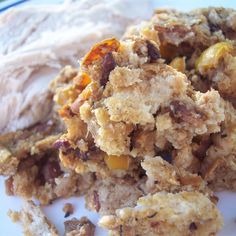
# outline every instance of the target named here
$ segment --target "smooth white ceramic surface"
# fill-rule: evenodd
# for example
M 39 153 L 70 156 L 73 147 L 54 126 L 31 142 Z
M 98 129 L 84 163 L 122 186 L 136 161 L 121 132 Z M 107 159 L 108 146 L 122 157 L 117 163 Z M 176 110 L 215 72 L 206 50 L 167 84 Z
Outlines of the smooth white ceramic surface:
M 74 217 L 88 216 L 91 221 L 96 224 L 98 218 L 98 214 L 90 212 L 84 208 L 84 198 L 74 198 L 58 200 L 54 202 L 53 205 L 48 206 L 43 209 L 50 220 L 55 224 L 59 231 L 62 236 L 64 227 L 63 223 L 65 219 L 62 209 L 64 203 L 68 202 L 72 203 L 75 207 L 75 213 L 66 219 Z M 19 236 L 23 235 L 21 227 L 17 224 L 13 224 L 10 219 L 7 215 L 7 211 L 10 209 L 19 210 L 22 204 L 22 200 L 16 197 L 10 197 L 5 195 L 4 186 L 4 178 L 0 176 L 0 223 L 1 227 L 0 232 L 0 236 Z M 221 193 L 217 193 L 219 200 L 218 206 L 224 218 L 225 222 L 224 228 L 219 234 L 219 236 L 236 236 L 236 193 L 223 192 Z M 158 7 L 168 7 L 175 8 L 183 10 L 188 10 L 199 7 L 216 6 L 220 6 L 236 8 L 236 0 L 221 0 L 217 1 L 211 0 L 177 0 L 153 0 L 153 8 Z M 36 0 L 23 4 L 39 4 L 51 2 L 55 3 L 63 1 L 59 0 L 47 1 L 43 0 Z M 105 231 L 98 227 L 96 227 L 95 236 L 103 236 L 107 235 L 106 231 Z M 4 3 L 0 4 L 0 8 L 7 5 L 5 1 Z M 10 3 L 15 2 L 13 1 L 9 1 Z

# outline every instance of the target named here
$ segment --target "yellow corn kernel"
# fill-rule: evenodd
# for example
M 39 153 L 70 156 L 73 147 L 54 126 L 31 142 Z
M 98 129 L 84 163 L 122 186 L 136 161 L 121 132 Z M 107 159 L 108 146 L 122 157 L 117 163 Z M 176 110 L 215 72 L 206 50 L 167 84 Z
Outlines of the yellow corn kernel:
M 183 57 L 177 57 L 175 58 L 171 61 L 170 66 L 174 68 L 178 71 L 184 73 L 185 69 L 185 58 Z
M 113 155 L 106 155 L 104 159 L 106 164 L 110 170 L 118 170 L 116 169 L 124 170 L 128 170 L 130 162 L 130 157 L 126 155 L 117 156 Z
M 82 73 L 81 78 L 80 85 L 85 88 L 87 85 L 91 83 L 91 80 L 88 74 L 86 73 Z
M 225 55 L 228 53 L 232 53 L 234 49 L 232 44 L 228 42 L 220 42 L 211 46 L 204 51 L 196 61 L 195 65 L 196 69 L 197 70 L 201 72 L 201 73 L 206 71 L 207 70 L 215 67 L 220 59 Z

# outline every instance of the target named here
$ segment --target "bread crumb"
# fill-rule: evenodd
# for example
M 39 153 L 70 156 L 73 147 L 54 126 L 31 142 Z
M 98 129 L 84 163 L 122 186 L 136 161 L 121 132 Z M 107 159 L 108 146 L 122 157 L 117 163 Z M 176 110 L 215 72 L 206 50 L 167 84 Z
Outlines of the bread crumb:
M 63 212 L 66 214 L 64 216 L 65 218 L 69 216 L 74 213 L 74 206 L 70 203 L 65 203 L 64 207 L 63 208 Z
M 19 221 L 20 220 L 20 216 L 19 212 L 14 212 L 16 211 L 9 210 L 7 214 L 11 219 L 14 223 Z

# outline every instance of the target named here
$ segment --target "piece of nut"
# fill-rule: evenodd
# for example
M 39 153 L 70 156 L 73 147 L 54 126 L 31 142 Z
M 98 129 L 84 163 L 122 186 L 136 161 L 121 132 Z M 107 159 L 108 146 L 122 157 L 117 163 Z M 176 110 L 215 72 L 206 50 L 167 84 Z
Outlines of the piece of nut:
M 93 198 L 95 209 L 98 213 L 101 207 L 100 200 L 99 199 L 99 195 L 97 191 L 93 191 Z
M 62 174 L 63 173 L 61 169 L 58 161 L 48 161 L 43 167 L 41 171 L 42 177 L 43 177 L 45 182 L 48 182 L 56 178 Z
M 193 124 L 197 122 L 204 117 L 204 114 L 200 111 L 199 111 L 194 107 L 188 107 L 186 103 L 185 103 L 181 101 L 175 100 L 170 103 L 170 114 L 171 118 L 175 120 L 178 123 L 184 122 L 188 122 Z
M 105 86 L 108 80 L 110 72 L 116 67 L 116 63 L 111 52 L 110 52 L 108 53 L 104 56 L 104 58 L 102 64 L 102 74 L 100 82 L 101 86 Z
M 147 40 L 147 44 L 148 54 L 149 57 L 151 62 L 155 61 L 161 57 L 160 52 L 155 42 L 151 42 L 150 40 Z

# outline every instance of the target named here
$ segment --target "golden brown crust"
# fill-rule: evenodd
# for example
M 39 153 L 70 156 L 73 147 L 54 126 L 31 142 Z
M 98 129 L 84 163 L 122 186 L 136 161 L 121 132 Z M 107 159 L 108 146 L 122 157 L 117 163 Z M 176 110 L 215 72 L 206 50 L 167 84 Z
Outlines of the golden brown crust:
M 140 236 L 149 235 L 179 235 L 183 236 L 194 235 L 202 235 L 206 236 L 215 235 L 218 230 L 222 227 L 222 217 L 214 204 L 210 202 L 208 198 L 197 192 L 182 192 L 174 194 L 162 192 L 152 195 L 148 195 L 139 199 L 135 208 L 128 208 L 118 209 L 115 214 L 102 217 L 99 223 L 100 226 L 109 229 L 109 235 L 125 235 L 129 236 L 134 235 L 142 235 Z
M 5 182 L 10 194 L 16 194 L 29 198 L 35 196 L 45 204 L 58 197 L 63 197 L 78 193 L 86 193 L 86 201 L 87 207 L 102 214 L 114 214 L 117 208 L 125 208 L 117 211 L 115 215 L 103 219 L 103 224 L 115 235 L 213 235 L 222 227 L 222 220 L 214 205 L 215 197 L 210 189 L 236 189 L 235 132 L 236 123 L 235 98 L 235 46 L 236 14 L 234 10 L 219 8 L 210 8 L 184 13 L 173 10 L 157 10 L 150 21 L 130 29 L 122 40 L 108 39 L 95 45 L 82 61 L 79 70 L 67 66 L 51 85 L 60 119 L 64 121 L 66 128 L 55 144 L 59 151 L 60 165 L 57 160 L 57 151 L 50 146 L 59 136 L 59 132 L 53 133 L 49 132 L 38 136 L 30 133 L 25 140 L 20 135 L 29 133 L 25 131 L 0 138 L 0 173 L 13 176 Z M 180 211 L 181 221 L 172 221 L 172 215 L 158 208 L 158 204 L 171 210 L 168 204 L 176 205 L 176 209 Z M 37 186 L 30 193 L 27 185 Z M 138 208 L 126 208 L 135 206 L 138 199 Z M 164 220 L 157 219 L 160 213 Z M 49 169 L 55 169 L 54 176 Z M 157 214 L 146 217 L 151 212 Z M 44 175 L 43 184 L 39 181 Z M 163 190 L 169 193 L 158 193 Z M 18 139 L 17 145 L 12 144 Z
M 172 165 L 165 161 L 160 157 L 146 157 L 141 164 L 147 175 L 146 190 L 149 193 L 155 193 L 161 191 L 172 192 L 189 191 L 193 191 L 191 192 L 197 191 L 201 192 L 209 197 L 214 197 L 212 192 L 207 186 L 207 184 L 199 175 L 190 173 L 182 168 L 178 168 Z

